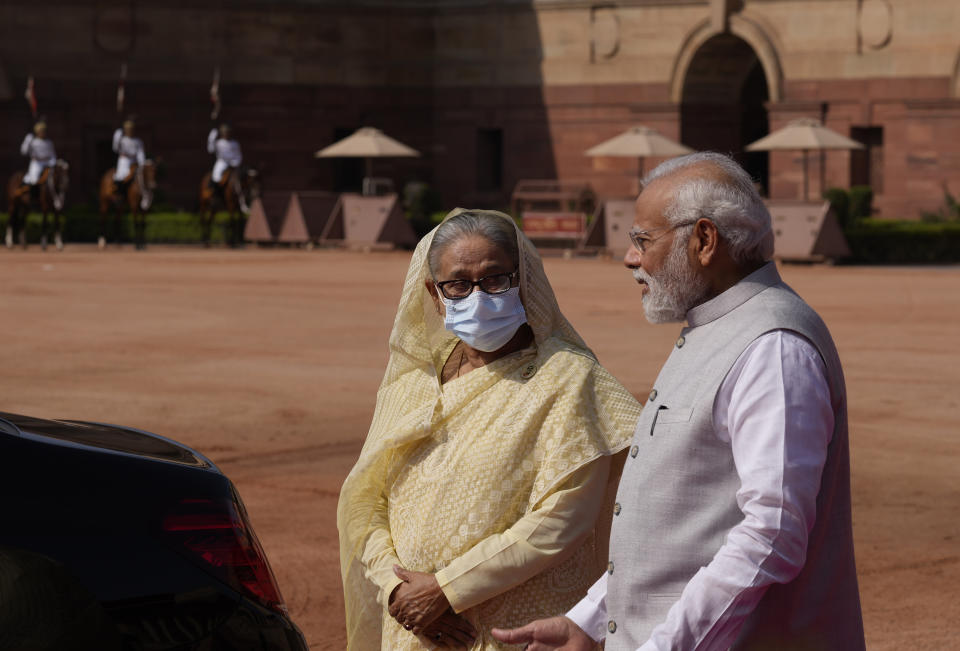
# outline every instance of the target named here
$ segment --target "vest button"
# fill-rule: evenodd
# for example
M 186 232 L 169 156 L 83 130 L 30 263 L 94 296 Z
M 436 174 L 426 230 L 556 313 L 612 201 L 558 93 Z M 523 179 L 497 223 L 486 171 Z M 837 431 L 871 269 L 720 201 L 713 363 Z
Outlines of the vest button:
M 608 562 L 607 570 L 608 574 L 612 575 L 614 571 L 614 563 L 615 562 L 612 561 Z
M 635 445 L 631 447 L 630 452 L 630 456 L 635 458 L 638 454 L 639 450 L 638 446 Z
M 649 400 L 651 401 L 655 400 L 658 394 L 657 389 L 652 389 L 649 395 Z
M 612 634 L 616 632 L 617 626 L 616 622 L 613 620 L 609 620 L 607 628 L 608 632 Z
M 614 515 L 619 515 L 621 511 L 621 506 L 619 502 L 614 503 L 613 511 Z
M 676 347 L 678 348 L 682 348 L 685 343 L 685 339 L 682 335 L 677 341 L 676 343 Z

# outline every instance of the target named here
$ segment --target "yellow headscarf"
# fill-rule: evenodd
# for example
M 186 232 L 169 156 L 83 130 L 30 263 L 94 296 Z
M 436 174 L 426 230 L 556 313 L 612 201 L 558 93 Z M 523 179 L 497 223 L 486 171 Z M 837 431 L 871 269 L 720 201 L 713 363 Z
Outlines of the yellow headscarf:
M 338 523 L 349 649 L 363 650 L 380 649 L 382 608 L 377 602 L 377 587 L 365 577 L 360 559 L 372 528 L 383 524 L 375 521 L 389 490 L 388 482 L 405 465 L 418 446 L 431 438 L 438 419 L 451 410 L 469 409 L 469 403 L 451 406 L 440 384 L 439 373 L 454 342 L 424 285 L 429 276 L 428 254 L 436 228 L 418 243 L 408 270 L 389 343 L 391 355 L 378 394 L 374 417 L 359 459 L 343 485 L 338 506 Z M 508 215 L 493 211 L 468 211 L 493 215 L 508 221 L 517 232 L 521 297 L 537 348 L 548 352 L 563 378 L 549 387 L 551 406 L 531 405 L 530 409 L 544 411 L 543 418 L 561 419 L 563 429 L 546 432 L 535 426 L 515 435 L 525 437 L 537 465 L 533 473 L 527 510 L 532 509 L 571 474 L 602 455 L 610 455 L 628 445 L 641 405 L 597 363 L 594 356 L 561 312 L 536 249 Z M 599 553 L 606 555 L 606 528 L 610 521 L 600 517 L 597 526 Z M 446 219 L 465 211 L 457 208 Z

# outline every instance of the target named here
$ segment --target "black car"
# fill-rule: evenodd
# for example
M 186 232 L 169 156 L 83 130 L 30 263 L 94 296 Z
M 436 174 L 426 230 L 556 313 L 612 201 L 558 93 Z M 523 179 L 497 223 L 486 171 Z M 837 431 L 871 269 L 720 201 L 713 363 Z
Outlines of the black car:
M 87 422 L 47 420 L 0 413 L 0 650 L 89 650 L 106 651 L 199 650 L 299 650 L 309 648 L 288 614 L 275 579 L 234 486 L 207 458 L 180 443 L 136 429 Z

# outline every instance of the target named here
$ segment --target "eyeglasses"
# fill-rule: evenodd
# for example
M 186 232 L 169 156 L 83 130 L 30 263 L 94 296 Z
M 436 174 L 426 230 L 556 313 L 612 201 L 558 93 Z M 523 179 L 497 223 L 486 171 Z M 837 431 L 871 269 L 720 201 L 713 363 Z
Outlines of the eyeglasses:
M 634 247 L 642 253 L 646 253 L 646 247 L 650 244 L 656 241 L 675 229 L 695 224 L 697 220 L 690 220 L 668 226 L 646 230 L 637 230 L 632 228 L 628 231 L 628 235 Z M 654 238 L 649 237 L 649 233 L 666 230 L 666 232 Z
M 444 297 L 450 300 L 458 300 L 468 297 L 473 291 L 473 287 L 479 287 L 481 291 L 493 295 L 505 293 L 511 288 L 513 280 L 519 271 L 515 271 L 507 273 L 492 274 L 475 281 L 460 279 L 443 281 L 434 283 Z

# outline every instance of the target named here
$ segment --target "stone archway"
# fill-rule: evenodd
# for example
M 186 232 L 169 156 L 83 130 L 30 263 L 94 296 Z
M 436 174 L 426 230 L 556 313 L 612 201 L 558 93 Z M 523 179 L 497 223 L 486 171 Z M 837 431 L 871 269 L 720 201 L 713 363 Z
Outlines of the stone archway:
M 767 84 L 770 102 L 779 102 L 782 97 L 783 74 L 776 48 L 765 30 L 755 21 L 745 14 L 729 16 L 729 26 L 725 29 L 720 29 L 708 19 L 699 22 L 687 35 L 675 60 L 671 76 L 670 96 L 673 103 L 681 104 L 687 73 L 694 57 L 703 45 L 714 36 L 726 33 L 731 34 L 746 42 L 755 53 L 761 64 Z
M 764 152 L 748 153 L 744 151 L 746 145 L 768 134 L 769 128 L 766 106 L 771 97 L 765 69 L 755 50 L 743 39 L 731 33 L 718 33 L 705 40 L 691 57 L 685 72 L 680 100 L 681 138 L 683 143 L 697 150 L 709 150 L 732 154 L 759 183 L 763 191 L 767 190 L 769 174 L 768 155 Z

